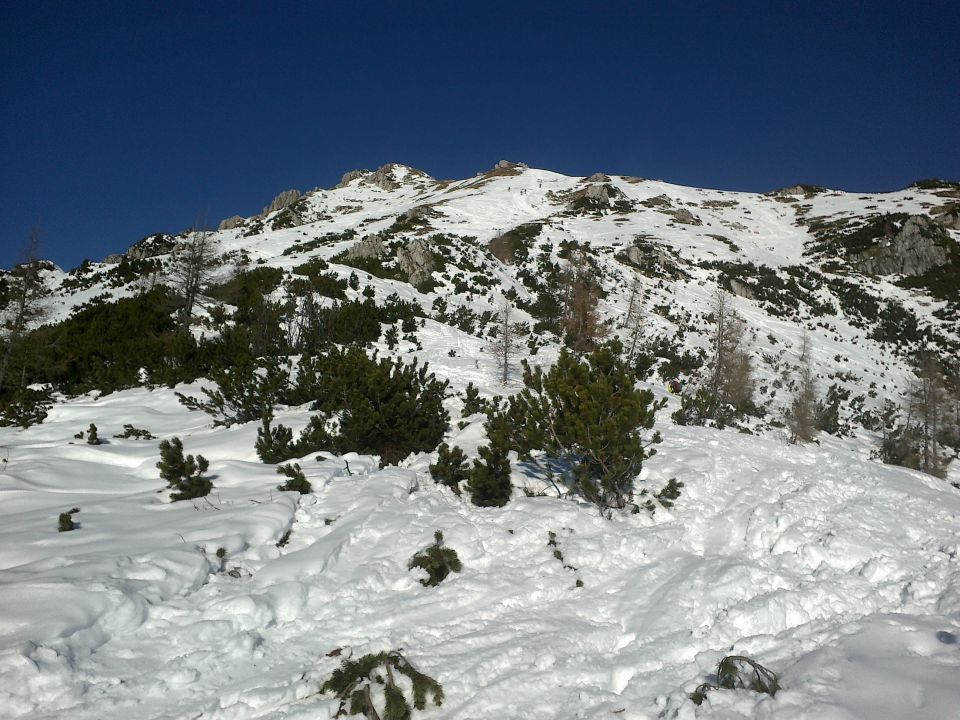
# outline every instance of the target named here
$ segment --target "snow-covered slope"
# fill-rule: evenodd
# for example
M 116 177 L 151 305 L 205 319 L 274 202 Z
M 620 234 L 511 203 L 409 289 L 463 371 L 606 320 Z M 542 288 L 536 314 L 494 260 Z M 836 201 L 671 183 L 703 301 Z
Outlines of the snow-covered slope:
M 787 448 L 779 441 L 705 429 L 661 426 L 667 438 L 642 478 L 655 488 L 674 476 L 685 483 L 675 508 L 603 520 L 587 505 L 544 497 L 517 497 L 502 509 L 476 508 L 429 481 L 426 458 L 384 470 L 362 456 L 301 461 L 316 493 L 302 497 L 273 490 L 277 477 L 253 455 L 254 426 L 214 431 L 177 404 L 171 392 L 134 390 L 64 403 L 41 427 L 1 435 L 8 459 L 0 481 L 2 524 L 0 703 L 6 718 L 323 718 L 336 711 L 336 703 L 316 692 L 340 660 L 326 655 L 338 647 L 355 656 L 401 646 L 417 667 L 443 682 L 447 702 L 423 716 L 441 718 L 765 717 L 950 718 L 960 706 L 960 562 L 957 557 L 960 495 L 937 479 L 862 459 L 851 445 L 829 440 L 820 447 Z M 186 448 L 209 456 L 216 489 L 209 501 L 170 503 L 159 493 L 154 442 L 127 439 L 96 447 L 69 442 L 72 430 L 98 420 L 102 437 L 120 428 L 119 420 L 186 437 Z M 723 654 L 747 654 L 779 672 L 784 689 L 774 699 L 747 691 L 714 691 L 704 705 L 695 707 L 685 694 L 711 675 Z M 423 588 L 406 563 L 440 529 L 464 568 L 437 588 Z M 55 533 L 56 515 L 76 505 L 79 531 Z M 554 531 L 562 562 L 547 542 Z
M 340 187 L 287 196 L 275 211 L 229 222 L 212 236 L 222 259 L 216 280 L 256 267 L 279 267 L 286 275 L 273 297 L 286 298 L 296 268 L 321 257 L 337 277 L 359 276 L 349 300 L 370 289 L 379 304 L 393 292 L 429 314 L 413 341 L 374 344 L 379 353 L 421 358 L 458 393 L 472 381 L 485 396 L 515 392 L 518 381 L 501 387 L 484 322 L 512 297 L 518 318 L 536 326 L 535 302 L 553 268 L 586 262 L 605 292 L 598 308 L 612 335 L 628 336 L 623 321 L 635 287 L 644 298 L 644 338 L 693 352 L 709 346 L 709 315 L 718 281 L 733 289 L 735 307 L 747 321 L 762 417 L 747 420 L 740 431 L 675 426 L 668 417 L 680 402 L 663 387 L 673 374 L 652 372 L 647 385 L 669 404 L 657 417 L 665 442 L 645 465 L 639 486 L 660 489 L 673 477 L 684 484 L 676 506 L 603 520 L 590 505 L 520 493 L 541 488 L 530 467 L 513 464 L 514 499 L 502 509 L 474 507 L 431 480 L 428 467 L 436 455 L 419 455 L 382 470 L 371 457 L 308 456 L 299 460 L 315 491 L 304 496 L 276 491 L 278 476 L 254 452 L 257 422 L 223 429 L 177 402 L 174 391 L 197 395 L 203 383 L 58 399 L 41 425 L 0 430 L 0 716 L 43 718 L 331 718 L 339 705 L 318 690 L 344 657 L 397 648 L 445 687 L 445 703 L 422 714 L 437 718 L 960 718 L 960 494 L 949 482 L 870 460 L 878 436 L 860 424 L 861 415 L 901 396 L 911 373 L 910 354 L 926 347 L 949 363 L 960 346 L 957 290 L 925 273 L 955 264 L 960 240 L 956 185 L 929 183 L 893 193 L 857 195 L 800 186 L 768 195 L 696 189 L 628 177 L 571 177 L 503 162 L 488 172 L 461 181 L 440 181 L 400 165 L 346 175 Z M 125 256 L 73 270 L 46 269 L 48 322 L 68 317 L 83 303 L 133 295 L 168 276 L 184 236 L 157 235 L 135 244 Z M 843 409 L 848 437 L 821 435 L 819 445 L 789 446 L 781 423 L 804 333 L 810 338 L 819 388 L 837 384 L 857 400 Z M 157 440 L 175 436 L 210 460 L 215 492 L 204 501 L 169 503 L 157 470 Z M 783 690 L 774 698 L 746 691 L 715 691 L 698 707 L 687 696 L 727 654 L 747 654 L 779 673 Z M 414 285 L 358 270 L 344 253 L 371 239 L 379 241 L 380 263 L 394 269 L 419 246 L 430 256 L 429 282 Z M 437 588 L 423 588 L 406 564 L 440 529 L 465 566 Z M 451 396 L 449 440 L 473 455 L 483 442 L 482 417 L 460 418 L 461 400 Z M 885 248 L 909 245 L 909 274 L 875 272 Z M 551 364 L 561 344 L 551 333 L 533 333 L 531 362 Z M 902 234 L 912 215 L 937 218 L 936 244 Z M 93 447 L 73 436 L 93 421 L 109 443 Z M 303 408 L 286 408 L 277 419 L 298 430 L 310 416 Z M 56 533 L 57 515 L 76 507 L 77 532 Z M 156 440 L 116 439 L 125 424 L 150 430 Z M 458 307 L 470 311 L 471 324 L 453 319 Z

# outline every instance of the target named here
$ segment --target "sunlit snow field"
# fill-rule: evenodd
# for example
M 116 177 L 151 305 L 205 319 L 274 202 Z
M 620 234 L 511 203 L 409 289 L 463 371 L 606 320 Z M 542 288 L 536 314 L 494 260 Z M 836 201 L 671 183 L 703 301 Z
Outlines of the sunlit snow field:
M 381 471 L 370 457 L 306 458 L 301 463 L 316 492 L 302 497 L 274 490 L 279 478 L 253 454 L 256 424 L 213 432 L 205 415 L 181 408 L 171 391 L 131 390 L 98 399 L 81 398 L 56 407 L 42 427 L 0 431 L 6 468 L 0 477 L 0 676 L 0 714 L 6 717 L 141 718 L 320 718 L 333 716 L 338 704 L 316 692 L 340 660 L 326 655 L 337 647 L 357 655 L 400 647 L 417 666 L 443 683 L 447 701 L 424 717 L 475 718 L 660 717 L 951 718 L 960 710 L 960 565 L 957 560 L 960 495 L 935 478 L 862 460 L 836 440 L 811 449 L 729 432 L 664 426 L 665 441 L 642 475 L 652 488 L 675 476 L 685 484 L 675 509 L 601 519 L 593 508 L 568 500 L 518 496 L 502 509 L 478 509 L 431 482 L 424 458 Z M 103 439 L 121 430 L 121 419 L 165 437 L 175 434 L 210 460 L 215 487 L 210 499 L 170 504 L 156 469 L 156 441 L 118 440 L 91 447 L 71 436 L 95 421 Z M 784 689 L 774 699 L 747 691 L 714 691 L 700 708 L 685 698 L 728 653 L 748 654 L 778 672 Z M 406 562 L 440 529 L 465 566 L 437 588 L 423 588 Z M 77 506 L 78 531 L 56 533 L 57 514 Z M 556 534 L 567 569 L 547 544 L 550 531 Z M 293 531 L 285 548 L 275 546 L 287 529 Z M 515 484 L 524 484 L 523 468 L 515 465 Z

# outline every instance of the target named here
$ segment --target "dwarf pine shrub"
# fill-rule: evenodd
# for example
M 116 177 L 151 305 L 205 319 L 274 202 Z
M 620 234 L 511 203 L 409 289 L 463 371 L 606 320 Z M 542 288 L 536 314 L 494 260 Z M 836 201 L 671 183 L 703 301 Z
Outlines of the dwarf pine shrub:
M 442 686 L 433 678 L 418 670 L 397 650 L 365 655 L 355 660 L 346 659 L 321 688 L 321 693 L 333 693 L 341 702 L 335 717 L 362 715 L 368 718 L 382 718 L 386 720 L 406 720 L 412 716 L 411 704 L 397 680 L 396 674 L 404 675 L 410 681 L 413 709 L 422 710 L 426 707 L 428 694 L 436 706 L 441 706 L 444 698 Z M 383 707 L 376 709 L 372 689 L 377 686 L 383 687 Z
M 99 445 L 103 442 L 99 439 L 97 426 L 92 423 L 89 426 L 87 433 L 87 444 L 92 445 Z
M 691 695 L 693 702 L 698 705 L 702 704 L 708 692 L 715 689 L 746 689 L 775 696 L 780 688 L 778 676 L 774 672 L 745 656 L 726 656 L 719 662 L 717 670 L 717 684 L 704 683 L 697 687 Z
M 155 438 L 148 430 L 137 428 L 131 424 L 126 424 L 123 426 L 124 432 L 114 435 L 115 438 L 122 439 L 134 439 L 151 440 Z
M 434 533 L 434 543 L 428 546 L 423 550 L 416 553 L 408 563 L 408 569 L 420 568 L 428 572 L 428 578 L 419 580 L 424 587 L 435 587 L 448 576 L 450 572 L 460 572 L 463 568 L 455 550 L 443 546 L 443 534 L 439 530 Z
M 212 480 L 202 477 L 209 467 L 208 461 L 201 455 L 188 455 L 184 458 L 182 442 L 177 436 L 169 440 L 162 440 L 159 446 L 161 455 L 161 459 L 156 465 L 163 480 L 167 481 L 168 487 L 176 491 L 170 495 L 172 501 L 192 499 L 208 495 L 212 488 Z
M 291 464 L 282 465 L 276 469 L 278 474 L 284 475 L 288 478 L 286 482 L 278 486 L 278 490 L 285 491 L 294 491 L 303 494 L 312 492 L 312 488 L 311 484 L 306 478 L 299 464 L 293 463 Z
M 461 493 L 460 483 L 466 481 L 469 477 L 469 471 L 466 464 L 466 457 L 461 448 L 457 446 L 450 447 L 447 443 L 442 443 L 438 449 L 438 458 L 436 463 L 429 466 L 430 473 L 436 483 L 450 487 L 458 497 Z
M 58 521 L 58 532 L 65 532 L 77 529 L 78 525 L 73 522 L 73 515 L 79 512 L 80 508 L 74 508 L 67 512 L 59 514 Z

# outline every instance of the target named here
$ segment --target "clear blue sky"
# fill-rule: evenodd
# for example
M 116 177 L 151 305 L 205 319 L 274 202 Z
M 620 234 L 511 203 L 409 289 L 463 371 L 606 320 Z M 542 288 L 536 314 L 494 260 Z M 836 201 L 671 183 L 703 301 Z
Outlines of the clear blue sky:
M 41 221 L 45 254 L 65 268 L 118 251 L 156 231 L 180 231 L 203 216 L 213 227 L 225 216 L 255 214 L 280 190 L 333 186 L 347 170 L 395 161 L 418 167 L 437 177 L 466 177 L 505 158 L 574 175 L 603 171 L 727 189 L 766 190 L 802 181 L 851 190 L 895 189 L 925 176 L 960 178 L 960 17 L 956 2 L 536 2 L 124 2 L 7 1 L 0 3 L 0 267 L 11 266 L 33 224 Z

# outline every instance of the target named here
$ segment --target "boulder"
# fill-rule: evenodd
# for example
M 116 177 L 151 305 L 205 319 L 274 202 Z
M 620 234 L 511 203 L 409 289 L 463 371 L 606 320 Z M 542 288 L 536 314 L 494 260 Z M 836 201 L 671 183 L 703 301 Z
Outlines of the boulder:
M 417 286 L 429 279 L 434 269 L 434 263 L 433 256 L 427 241 L 421 238 L 415 238 L 406 247 L 398 249 L 397 256 L 398 267 L 408 276 L 409 281 L 412 285 Z

